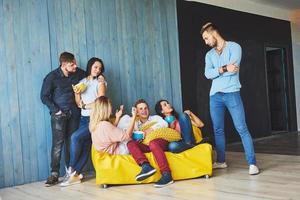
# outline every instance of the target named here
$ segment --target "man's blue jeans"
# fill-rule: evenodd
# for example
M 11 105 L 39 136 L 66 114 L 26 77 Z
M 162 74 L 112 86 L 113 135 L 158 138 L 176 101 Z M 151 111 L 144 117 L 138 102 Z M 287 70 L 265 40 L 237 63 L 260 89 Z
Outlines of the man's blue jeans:
M 82 116 L 80 120 L 80 124 L 78 129 L 73 133 L 71 137 L 70 156 L 70 161 L 69 166 L 70 166 L 79 174 L 86 163 L 89 157 L 91 145 L 91 135 L 89 129 L 89 122 L 90 118 L 85 116 Z
M 189 116 L 185 113 L 181 113 L 178 118 L 179 123 L 181 132 L 182 140 L 177 142 L 170 142 L 168 147 L 170 152 L 177 153 L 179 153 L 195 146 L 195 140 L 192 127 L 191 121 Z
M 243 104 L 240 96 L 240 92 L 224 93 L 218 92 L 210 97 L 210 112 L 213 125 L 215 139 L 217 155 L 217 162 L 225 162 L 225 146 L 224 123 L 224 119 L 225 107 L 227 108 L 232 118 L 235 128 L 239 134 L 241 138 L 245 152 L 247 161 L 249 165 L 252 164 L 256 164 L 256 161 L 252 138 L 249 132 L 246 124 Z

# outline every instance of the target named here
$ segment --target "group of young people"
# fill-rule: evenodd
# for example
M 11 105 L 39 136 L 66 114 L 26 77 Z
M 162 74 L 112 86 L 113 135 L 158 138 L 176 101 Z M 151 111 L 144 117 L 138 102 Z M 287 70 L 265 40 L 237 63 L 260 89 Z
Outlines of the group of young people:
M 61 154 L 65 142 L 66 174 L 60 185 L 65 186 L 80 183 L 83 177 L 81 172 L 89 157 L 92 142 L 96 150 L 113 154 L 131 154 L 136 162 L 141 167 L 141 171 L 136 177 L 136 181 L 142 181 L 156 173 L 156 169 L 151 166 L 144 153 L 152 152 L 162 175 L 160 180 L 153 185 L 156 187 L 163 187 L 173 183 L 171 171 L 164 152 L 169 151 L 179 153 L 196 145 L 192 126 L 203 127 L 204 123 L 194 114 L 188 110 L 178 114 L 167 100 L 159 100 L 155 106 L 156 115 L 150 116 L 148 103 L 143 99 L 137 100 L 131 111 L 131 116 L 123 115 L 124 109 L 122 104 L 115 114 L 114 122 L 111 120 L 112 112 L 112 104 L 110 99 L 106 97 L 107 83 L 104 76 L 104 64 L 101 59 L 94 57 L 89 60 L 85 72 L 77 67 L 76 59 L 72 53 L 64 52 L 59 57 L 60 66 L 48 74 L 44 79 L 41 91 L 41 100 L 49 108 L 51 116 L 52 139 L 51 160 L 51 174 L 46 181 L 46 185 L 53 185 L 58 183 Z M 215 169 L 227 167 L 225 158 L 224 112 L 227 107 L 233 120 L 236 129 L 241 137 L 249 167 L 249 174 L 254 175 L 259 173 L 256 161 L 252 139 L 246 124 L 244 110 L 239 91 L 241 87 L 239 80 L 239 73 L 241 57 L 241 48 L 236 42 L 225 41 L 214 24 L 206 23 L 201 30 L 202 37 L 206 44 L 213 48 L 205 56 L 205 76 L 213 81 L 210 93 L 210 112 L 213 124 L 217 157 L 216 162 L 212 165 Z M 133 132 L 148 124 L 152 125 L 142 131 L 145 136 L 158 128 L 168 127 L 176 130 L 181 134 L 182 140 L 170 142 L 162 138 L 153 139 L 148 145 L 132 139 Z M 79 83 L 84 84 L 84 89 L 74 86 Z
M 66 147 L 66 174 L 60 185 L 65 186 L 80 183 L 83 177 L 81 172 L 90 155 L 91 144 L 93 144 L 96 150 L 113 154 L 132 154 L 136 161 L 142 168 L 141 173 L 137 175 L 136 180 L 141 181 L 154 174 L 156 170 L 151 166 L 143 153 L 152 151 L 154 155 L 162 173 L 162 179 L 155 184 L 156 187 L 161 187 L 173 182 L 171 174 L 164 151 L 179 152 L 192 147 L 196 144 L 193 134 L 192 124 L 201 127 L 205 124 L 189 110 L 179 116 L 167 100 L 160 100 L 155 107 L 158 115 L 150 116 L 148 103 L 142 99 L 138 100 L 132 109 L 131 118 L 127 115 L 122 117 L 124 109 L 123 104 L 115 114 L 115 121 L 111 122 L 112 110 L 111 100 L 106 95 L 107 83 L 104 76 L 104 65 L 101 59 L 93 57 L 88 61 L 85 74 L 77 65 L 74 55 L 68 52 L 63 52 L 60 56 L 60 67 L 48 74 L 44 80 L 41 92 L 41 96 L 42 102 L 48 106 L 51 116 L 52 138 L 51 165 L 51 173 L 46 182 L 47 185 L 53 185 L 58 183 L 61 154 L 64 142 Z M 142 133 L 145 135 L 158 128 L 165 127 L 170 127 L 182 133 L 182 141 L 168 143 L 169 142 L 161 138 L 152 140 L 147 146 L 139 141 L 132 140 L 132 133 L 145 124 L 156 122 Z M 168 124 L 163 118 L 174 115 L 174 120 Z M 84 91 L 75 85 L 79 83 L 84 83 Z M 70 136 L 70 143 L 67 142 Z

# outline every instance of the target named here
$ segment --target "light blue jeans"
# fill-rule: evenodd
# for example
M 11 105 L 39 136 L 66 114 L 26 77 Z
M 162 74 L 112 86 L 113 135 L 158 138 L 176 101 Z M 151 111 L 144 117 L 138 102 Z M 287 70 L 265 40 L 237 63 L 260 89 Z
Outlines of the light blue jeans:
M 215 140 L 217 155 L 217 162 L 225 162 L 225 144 L 224 125 L 224 121 L 225 107 L 227 108 L 232 118 L 235 128 L 239 134 L 241 138 L 246 156 L 247 161 L 249 165 L 252 164 L 256 164 L 256 160 L 255 155 L 252 138 L 249 132 L 246 124 L 243 104 L 240 96 L 240 92 L 224 93 L 218 92 L 210 97 L 210 113 L 213 125 Z

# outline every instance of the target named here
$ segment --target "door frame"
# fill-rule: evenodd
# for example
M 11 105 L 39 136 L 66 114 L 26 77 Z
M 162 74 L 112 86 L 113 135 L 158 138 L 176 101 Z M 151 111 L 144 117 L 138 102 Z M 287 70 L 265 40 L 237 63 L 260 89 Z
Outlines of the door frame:
M 272 43 L 264 43 L 264 55 L 265 75 L 265 83 L 267 95 L 267 102 L 268 108 L 267 106 L 268 114 L 268 124 L 270 135 L 278 134 L 282 133 L 286 133 L 291 131 L 290 109 L 289 101 L 290 97 L 290 92 L 288 74 L 289 74 L 288 70 L 291 62 L 289 60 L 289 54 L 288 45 Z M 285 53 L 285 63 L 284 68 L 285 75 L 284 73 L 285 79 L 285 85 L 286 101 L 287 111 L 286 116 L 287 130 L 285 131 L 273 132 L 272 128 L 271 115 L 270 103 L 269 94 L 268 74 L 267 71 L 267 59 L 266 48 L 268 47 L 275 48 L 284 49 Z

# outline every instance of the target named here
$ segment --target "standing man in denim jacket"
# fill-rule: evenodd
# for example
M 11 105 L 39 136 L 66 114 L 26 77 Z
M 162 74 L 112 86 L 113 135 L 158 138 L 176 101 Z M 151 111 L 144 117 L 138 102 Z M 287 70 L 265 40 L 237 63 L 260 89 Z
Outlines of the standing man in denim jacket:
M 249 167 L 249 174 L 254 175 L 259 173 L 259 169 L 256 165 L 256 161 L 252 138 L 249 132 L 246 124 L 243 104 L 240 95 L 240 91 L 241 85 L 239 79 L 239 71 L 242 53 L 240 45 L 231 41 L 225 41 L 214 24 L 209 22 L 202 27 L 201 32 L 202 37 L 206 44 L 213 48 L 207 52 L 205 59 L 205 77 L 212 80 L 212 84 L 210 92 L 210 112 L 214 131 L 217 155 L 217 162 L 213 164 L 213 168 L 226 168 L 227 166 L 225 159 L 225 146 L 224 123 L 224 116 L 225 108 L 227 108 L 233 120 L 234 125 L 241 138 Z
M 59 59 L 60 65 L 58 68 L 50 72 L 44 79 L 42 87 L 40 96 L 43 103 L 49 108 L 51 116 L 52 139 L 51 162 L 51 174 L 48 178 L 45 184 L 49 185 L 53 185 L 58 183 L 59 171 L 60 166 L 61 152 L 65 141 L 66 143 L 66 152 L 65 150 L 66 163 L 67 165 L 69 158 L 69 145 L 67 141 L 71 134 L 78 128 L 80 117 L 80 109 L 77 107 L 72 86 L 78 83 L 85 75 L 83 70 L 77 68 L 76 60 L 73 54 L 68 52 L 62 52 Z

